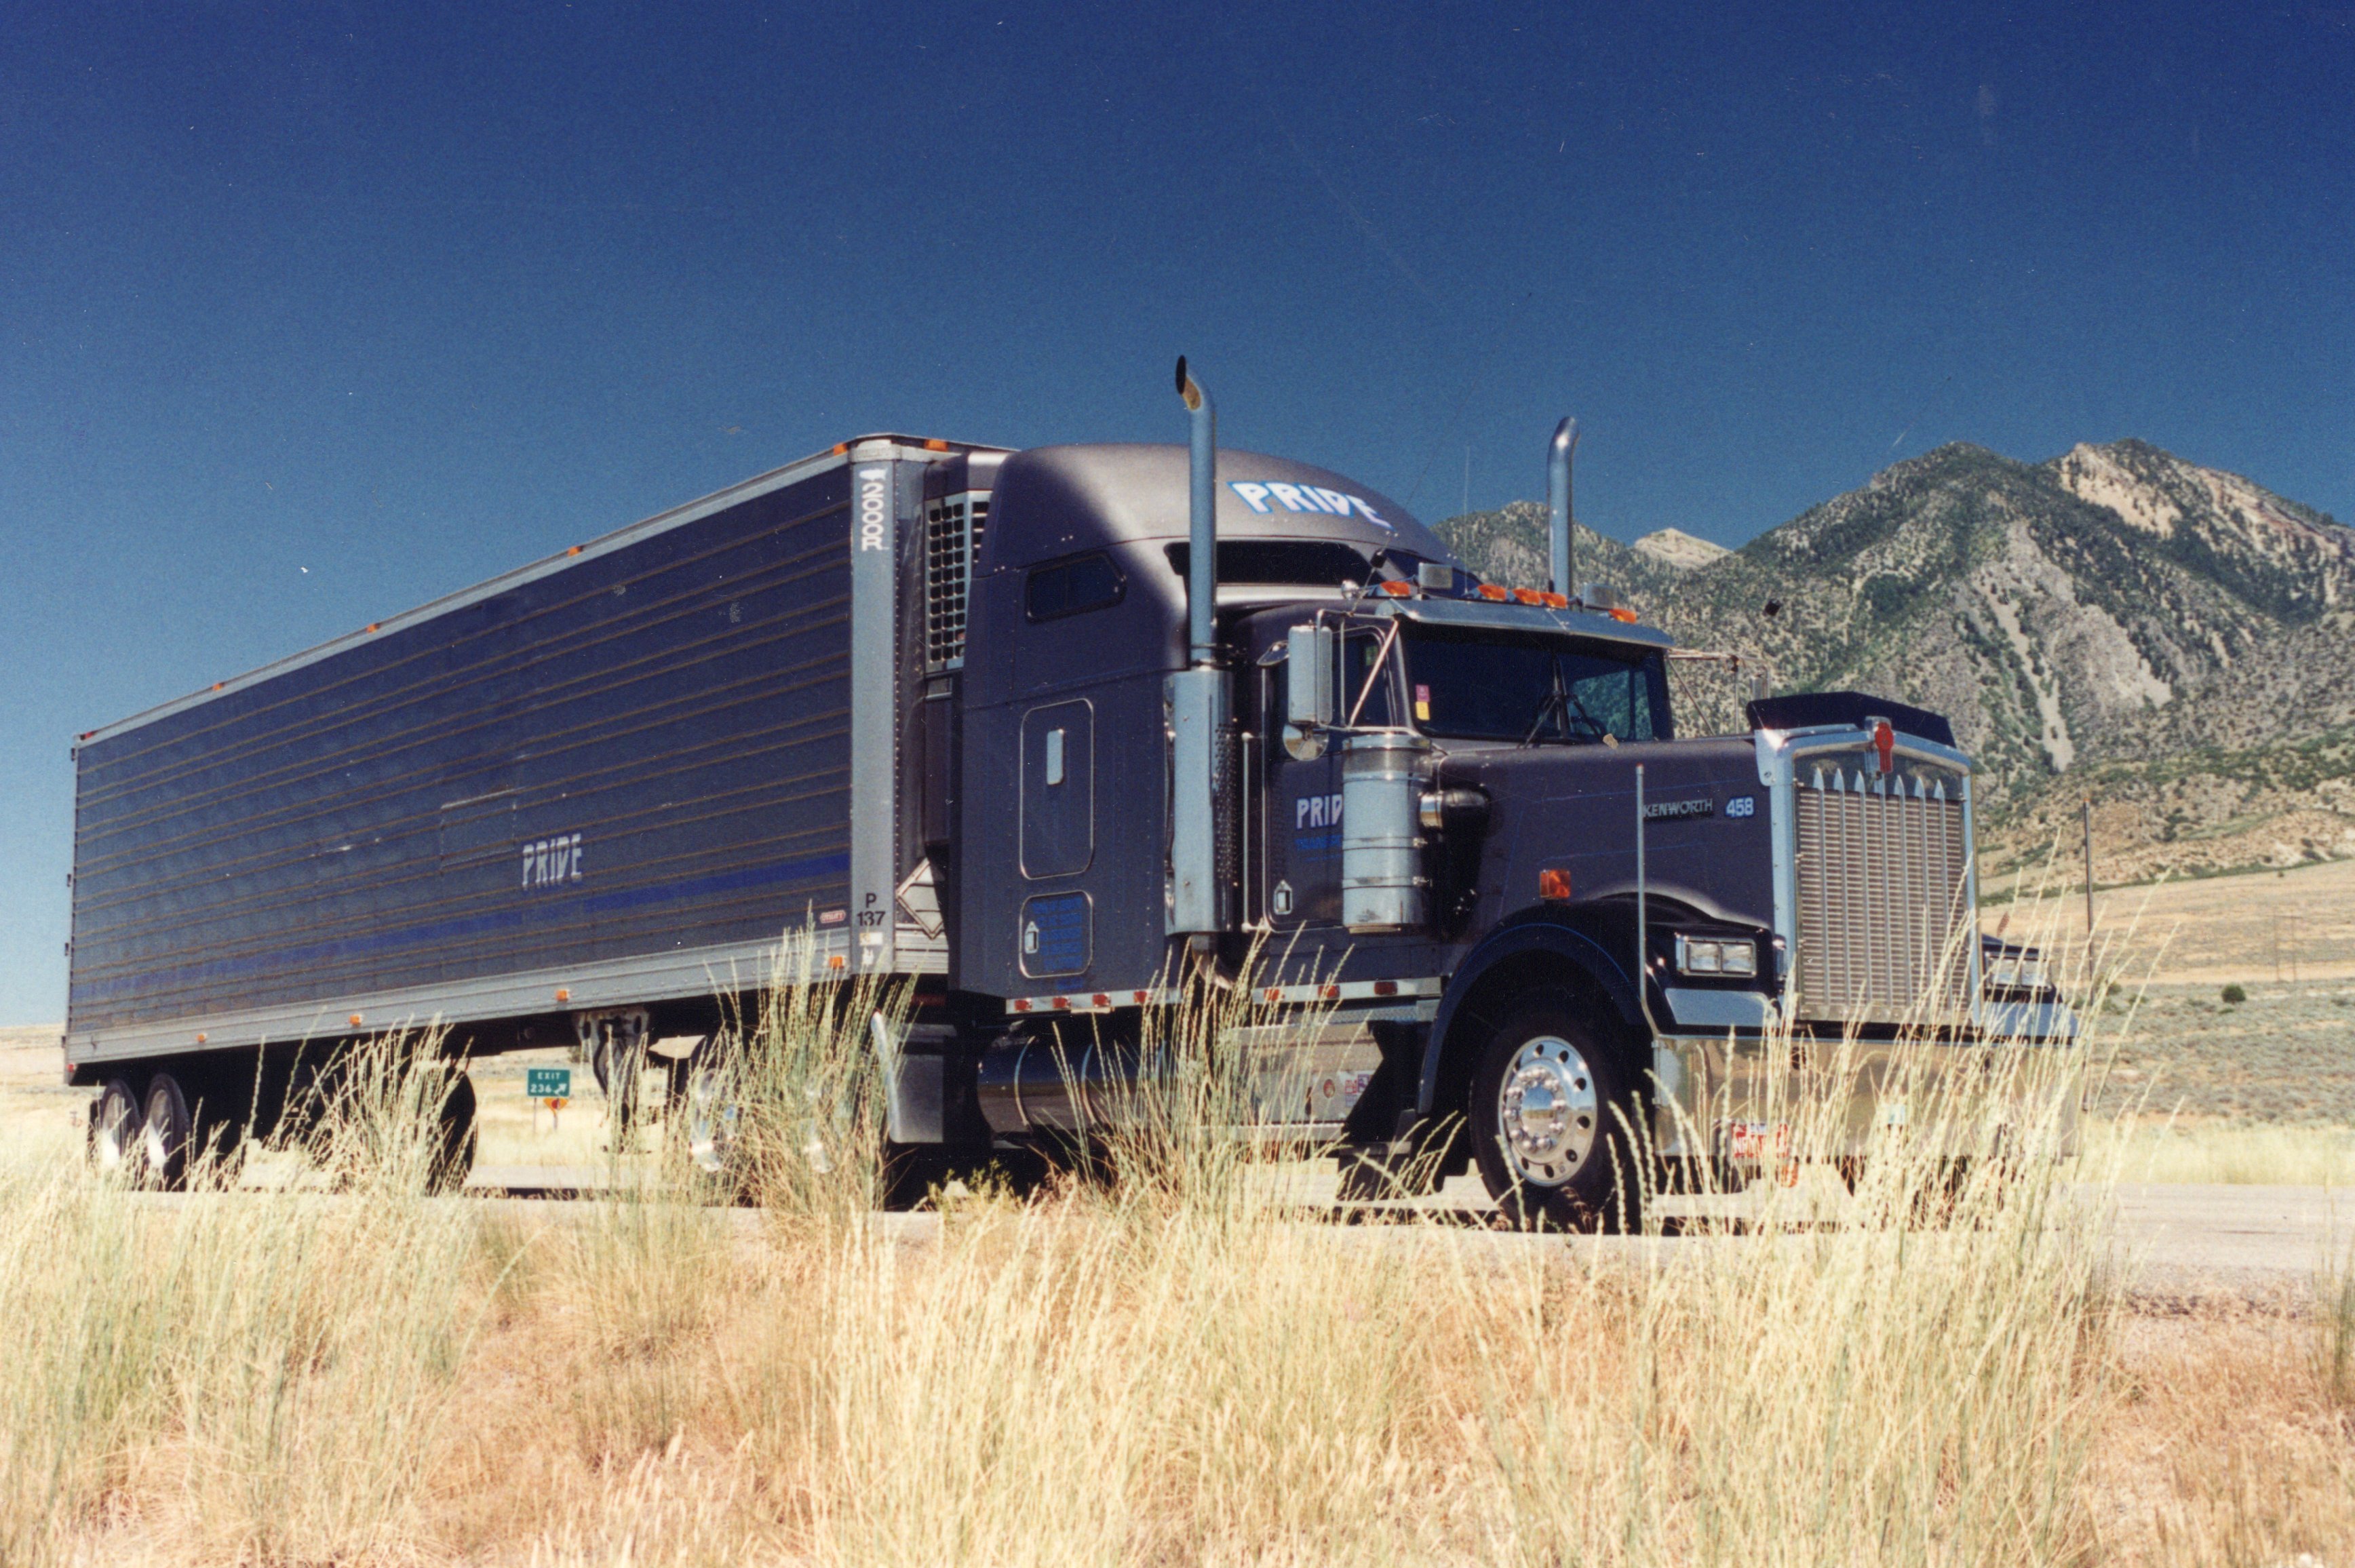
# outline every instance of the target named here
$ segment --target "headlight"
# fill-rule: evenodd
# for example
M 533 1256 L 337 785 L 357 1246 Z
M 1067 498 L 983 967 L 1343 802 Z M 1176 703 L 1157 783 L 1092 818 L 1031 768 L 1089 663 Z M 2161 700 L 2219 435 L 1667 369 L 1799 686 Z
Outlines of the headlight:
M 1695 938 L 1679 935 L 1676 939 L 1676 965 L 1682 974 L 1700 976 L 1720 976 L 1747 978 L 1757 975 L 1756 944 L 1749 939 Z

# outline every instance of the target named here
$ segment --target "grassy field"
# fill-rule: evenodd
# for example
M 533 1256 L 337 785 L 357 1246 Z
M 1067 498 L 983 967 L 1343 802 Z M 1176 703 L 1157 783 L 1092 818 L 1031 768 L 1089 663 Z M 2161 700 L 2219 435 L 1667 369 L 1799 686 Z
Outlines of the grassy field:
M 2227 984 L 2278 986 L 2355 982 L 2355 859 L 2097 890 L 2094 904 L 2096 940 L 2115 967 L 2139 977 L 2215 991 Z M 2067 943 L 2083 944 L 2084 930 L 2082 872 L 2067 853 L 2057 853 L 2012 877 L 1990 880 L 1983 923 L 1990 929 L 2058 926 L 2053 933 Z
M 424 1197 L 416 1085 L 388 1079 L 303 1157 L 334 1189 L 203 1192 L 166 1201 L 105 1185 L 71 1160 L 73 1096 L 22 1084 L 0 1162 L 0 1308 L 16 1331 L 0 1368 L 0 1562 L 684 1563 L 2289 1563 L 2355 1540 L 2355 1306 L 2309 1317 L 2134 1318 L 2098 1273 L 2083 1207 L 2052 1201 L 2057 1168 L 2031 1157 L 2017 1184 L 1971 1183 L 1947 1224 L 1913 1224 L 1940 1174 L 1914 1146 L 1891 1145 L 1868 1169 L 1861 1205 L 1828 1227 L 1799 1200 L 1753 1230 L 1657 1265 L 1572 1238 L 1508 1238 L 1428 1219 L 1357 1227 L 1308 1221 L 1227 1142 L 1202 1136 L 1218 1104 L 1199 1073 L 1143 1107 L 1111 1151 L 1120 1180 L 1064 1181 L 1024 1200 L 985 1181 L 953 1189 L 919 1240 L 875 1217 L 874 1104 L 863 1047 L 788 996 L 748 1051 L 742 1168 L 763 1205 L 748 1211 L 660 1192 L 562 1209 Z M 2078 1179 L 2135 1146 L 2098 1128 Z

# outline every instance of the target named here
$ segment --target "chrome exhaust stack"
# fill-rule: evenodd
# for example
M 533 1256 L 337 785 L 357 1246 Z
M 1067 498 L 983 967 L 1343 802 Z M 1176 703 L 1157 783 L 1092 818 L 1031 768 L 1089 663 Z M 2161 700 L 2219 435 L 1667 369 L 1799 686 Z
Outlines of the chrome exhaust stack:
M 1575 417 L 1563 417 L 1549 444 L 1548 456 L 1550 592 L 1575 596 L 1572 499 L 1572 460 L 1581 432 Z
M 1189 517 L 1188 592 L 1188 667 L 1167 677 L 1166 697 L 1171 748 L 1171 834 L 1166 918 L 1166 934 L 1188 937 L 1190 948 L 1205 952 L 1231 924 L 1231 895 L 1220 866 L 1223 792 L 1220 788 L 1231 708 L 1228 674 L 1216 664 L 1216 415 L 1211 398 L 1189 374 L 1182 356 L 1177 364 L 1176 387 L 1190 413 Z

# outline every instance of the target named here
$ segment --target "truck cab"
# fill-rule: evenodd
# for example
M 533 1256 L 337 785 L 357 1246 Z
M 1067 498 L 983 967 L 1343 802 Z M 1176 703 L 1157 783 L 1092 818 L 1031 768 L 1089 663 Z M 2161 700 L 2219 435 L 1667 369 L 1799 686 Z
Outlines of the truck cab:
M 1225 691 L 1211 754 L 1217 917 L 1207 933 L 1175 925 L 1182 791 L 1176 687 L 1188 663 L 1188 452 L 1180 446 L 1069 447 L 1015 453 L 998 469 L 988 536 L 976 551 L 962 686 L 952 987 L 973 1025 L 965 1136 L 1018 1140 L 1076 1124 L 1070 1062 L 1137 1032 L 1197 973 L 1251 983 L 1266 1000 L 1323 1009 L 1306 1094 L 1283 1115 L 1367 1170 L 1479 1168 L 1491 1191 L 1523 1218 L 1585 1225 L 1625 1221 L 1636 1150 L 1691 1176 L 1726 1172 L 1749 1124 L 1726 1107 L 1761 1094 L 1765 1041 L 1891 1047 L 1902 1038 L 2067 1040 L 2074 1027 L 2049 990 L 1996 1001 L 1982 972 L 1969 843 L 1971 764 L 1939 716 L 1855 693 L 1761 700 L 1742 735 L 1679 735 L 1668 677 L 1673 639 L 1598 592 L 1596 607 L 1550 590 L 1483 582 L 1397 503 L 1343 475 L 1252 453 L 1216 453 L 1215 667 Z

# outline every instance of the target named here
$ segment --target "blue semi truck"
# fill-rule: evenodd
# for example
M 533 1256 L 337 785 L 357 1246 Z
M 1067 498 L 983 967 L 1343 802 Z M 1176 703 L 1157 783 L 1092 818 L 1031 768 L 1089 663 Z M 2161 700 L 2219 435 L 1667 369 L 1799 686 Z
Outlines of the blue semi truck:
M 1572 591 L 1569 421 L 1549 448 L 1553 579 L 1542 587 L 1485 583 L 1391 497 L 1316 465 L 1218 447 L 1209 400 L 1179 366 L 1191 443 L 1004 448 L 890 434 L 865 436 L 79 738 L 66 1072 L 93 1088 L 92 1147 L 168 1185 L 193 1147 L 272 1129 L 313 1061 L 352 1040 L 434 1023 L 470 1058 L 563 1043 L 618 1064 L 658 1040 L 705 1041 L 763 983 L 783 934 L 804 932 L 826 976 L 903 976 L 916 1001 L 892 1064 L 890 1130 L 900 1149 L 985 1157 L 1075 1131 L 1072 1061 L 1114 1062 L 1195 976 L 1235 976 L 1256 951 L 1263 997 L 1314 1018 L 1281 1049 L 1314 1054 L 1310 1091 L 1270 1113 L 1363 1169 L 1476 1168 L 1511 1215 L 1561 1225 L 1625 1222 L 1635 1196 L 1625 1132 L 1640 1127 L 1666 1168 L 1754 1156 L 1714 1113 L 1770 1038 L 2069 1039 L 2074 1026 L 2027 953 L 1977 938 L 1970 763 L 1940 717 L 1853 692 L 1757 698 L 1743 734 L 1680 736 L 1670 703 L 1671 639 L 1598 590 Z M 451 1107 L 453 1149 L 471 1149 L 471 1091 Z

